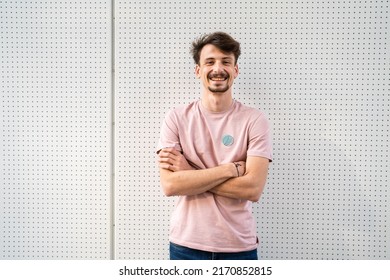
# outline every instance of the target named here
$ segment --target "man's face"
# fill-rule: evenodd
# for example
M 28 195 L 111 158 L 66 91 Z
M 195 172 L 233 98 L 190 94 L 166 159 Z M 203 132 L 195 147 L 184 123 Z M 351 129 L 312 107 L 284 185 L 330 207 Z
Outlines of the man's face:
M 195 72 L 196 76 L 201 79 L 204 87 L 213 93 L 224 93 L 231 90 L 232 85 L 234 80 L 238 75 L 238 67 L 235 63 L 235 59 L 232 53 L 228 54 L 221 52 L 222 51 L 213 45 L 209 44 L 203 47 L 201 52 L 200 57 L 199 65 L 196 65 Z

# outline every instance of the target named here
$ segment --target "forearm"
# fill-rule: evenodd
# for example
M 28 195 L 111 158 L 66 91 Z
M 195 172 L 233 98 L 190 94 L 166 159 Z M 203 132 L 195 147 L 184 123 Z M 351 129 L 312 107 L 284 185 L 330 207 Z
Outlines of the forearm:
M 259 200 L 262 193 L 264 189 L 268 172 L 268 167 L 269 163 L 268 159 L 259 157 L 248 157 L 246 166 L 248 166 L 244 175 L 239 177 L 230 179 L 225 181 L 211 189 L 209 191 L 217 195 L 224 196 L 229 198 L 240 199 L 244 199 L 249 200 L 255 202 Z
M 160 167 L 160 178 L 163 191 L 167 196 L 182 195 L 194 195 L 206 192 L 232 178 L 237 176 L 237 172 L 234 164 L 230 163 L 207 169 L 195 170 L 183 170 L 174 172 Z
M 261 194 L 264 188 L 264 184 L 259 183 L 255 184 L 252 179 L 247 176 L 241 176 L 243 177 L 232 178 L 223 182 L 211 189 L 209 191 L 217 195 L 235 199 L 242 199 L 251 201 L 255 202 L 259 200 Z

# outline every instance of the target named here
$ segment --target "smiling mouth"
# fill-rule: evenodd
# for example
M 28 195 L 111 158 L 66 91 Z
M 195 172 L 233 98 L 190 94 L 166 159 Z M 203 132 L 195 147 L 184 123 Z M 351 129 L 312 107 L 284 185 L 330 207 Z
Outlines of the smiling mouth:
M 220 76 L 222 75 L 210 75 L 209 78 L 210 80 L 218 82 L 219 81 L 224 81 L 228 79 L 228 76 L 226 75 Z
M 218 79 L 214 78 L 215 79 L 211 79 L 211 81 L 216 83 L 225 81 L 227 80 L 222 78 Z

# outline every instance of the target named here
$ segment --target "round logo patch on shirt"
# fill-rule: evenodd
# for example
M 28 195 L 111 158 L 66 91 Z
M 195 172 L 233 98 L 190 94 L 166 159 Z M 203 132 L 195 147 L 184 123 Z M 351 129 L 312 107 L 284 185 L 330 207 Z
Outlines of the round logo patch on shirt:
M 230 146 L 234 143 L 234 139 L 233 136 L 229 135 L 224 135 L 222 138 L 222 143 L 226 146 Z

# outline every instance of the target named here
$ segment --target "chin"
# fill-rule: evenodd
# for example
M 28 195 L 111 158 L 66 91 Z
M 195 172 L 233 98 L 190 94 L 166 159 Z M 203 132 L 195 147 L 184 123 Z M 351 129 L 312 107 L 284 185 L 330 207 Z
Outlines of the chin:
M 218 93 L 222 94 L 227 92 L 229 89 L 229 87 L 221 88 L 213 88 L 209 87 L 208 90 L 213 93 Z

